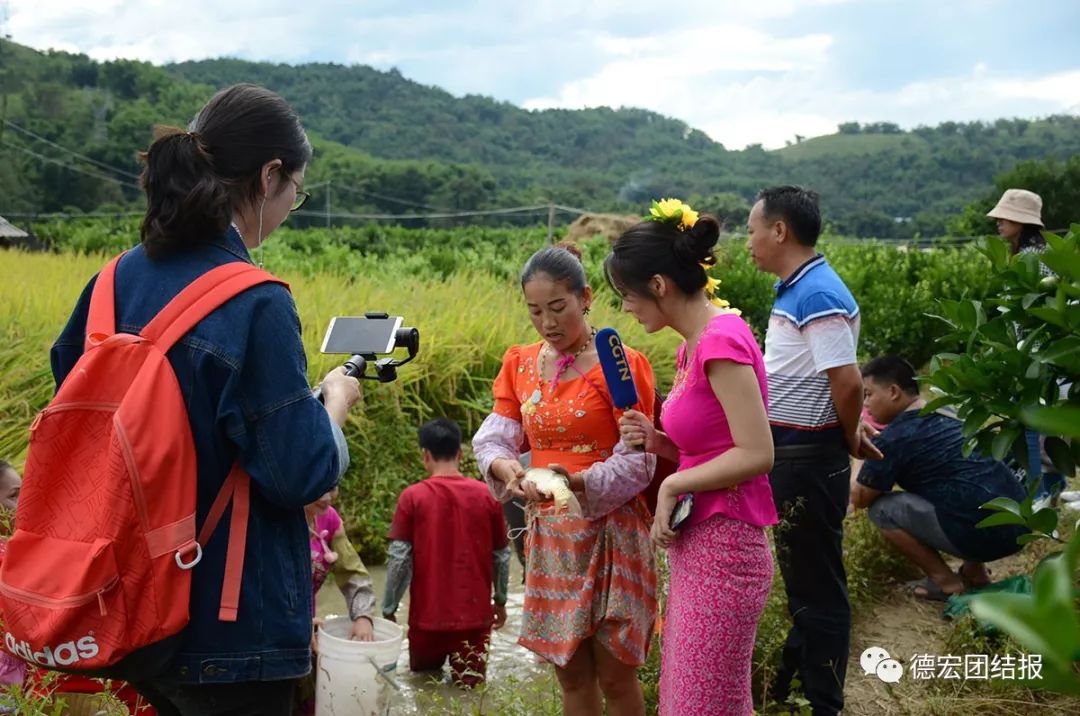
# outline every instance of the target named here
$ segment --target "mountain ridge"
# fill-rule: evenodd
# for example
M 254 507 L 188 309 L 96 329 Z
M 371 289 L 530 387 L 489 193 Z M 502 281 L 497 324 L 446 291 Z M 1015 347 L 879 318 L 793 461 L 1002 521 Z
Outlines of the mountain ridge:
M 319 149 L 308 183 L 328 180 L 358 190 L 351 199 L 341 195 L 334 205 L 346 211 L 399 211 L 408 206 L 469 210 L 551 202 L 607 211 L 638 211 L 652 198 L 677 194 L 738 224 L 758 189 L 772 183 L 801 183 L 819 191 L 826 220 L 837 232 L 860 236 L 894 236 L 944 233 L 947 222 L 971 202 L 993 190 L 993 177 L 1023 160 L 1067 157 L 1080 153 L 1080 118 L 1064 115 L 1037 120 L 1003 119 L 990 123 L 947 123 L 904 131 L 891 123 L 841 124 L 836 134 L 807 139 L 778 150 L 764 150 L 759 144 L 732 151 L 684 122 L 642 109 L 529 110 L 481 95 L 456 96 L 443 89 L 410 80 L 395 70 L 329 63 L 286 65 L 227 58 L 157 66 L 135 61 L 96 62 L 83 55 L 55 51 L 43 52 L 2 41 L 6 69 L 0 79 L 7 101 L 7 119 L 59 145 L 129 172 L 138 172 L 134 151 L 146 146 L 154 122 L 185 124 L 215 88 L 238 81 L 255 81 L 279 92 L 296 107 Z M 72 178 L 26 151 L 73 163 L 62 151 L 10 131 L 0 149 L 13 160 L 0 169 L 0 211 L 49 211 L 133 205 L 140 197 L 129 187 L 95 187 L 91 177 Z

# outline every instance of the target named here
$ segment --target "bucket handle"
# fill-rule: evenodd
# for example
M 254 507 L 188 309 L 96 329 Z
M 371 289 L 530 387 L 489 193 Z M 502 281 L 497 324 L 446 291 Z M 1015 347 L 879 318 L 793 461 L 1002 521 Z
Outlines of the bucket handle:
M 367 660 L 375 670 L 376 674 L 383 679 L 396 691 L 400 694 L 401 688 L 376 662 L 374 658 L 370 656 L 366 656 Z

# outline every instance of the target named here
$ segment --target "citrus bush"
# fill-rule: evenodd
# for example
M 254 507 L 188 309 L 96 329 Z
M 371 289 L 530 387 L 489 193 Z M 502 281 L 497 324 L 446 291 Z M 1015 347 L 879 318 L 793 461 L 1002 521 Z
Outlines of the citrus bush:
M 422 333 L 419 359 L 402 369 L 395 384 L 365 383 L 364 405 L 352 414 L 347 431 L 354 462 L 344 481 L 341 506 L 364 558 L 382 561 L 385 535 L 397 493 L 422 474 L 415 444 L 418 425 L 434 416 L 445 415 L 459 421 L 470 434 L 491 408 L 491 382 L 508 345 L 537 340 L 521 300 L 516 278 L 525 258 L 547 241 L 543 229 L 410 230 L 397 227 L 370 226 L 350 229 L 280 230 L 254 257 L 290 283 L 301 317 L 313 384 L 342 359 L 317 353 L 329 316 L 381 311 L 402 316 Z M 5 253 L 6 278 L 0 285 L 0 367 L 0 457 L 17 461 L 25 450 L 26 427 L 53 391 L 47 353 L 87 280 L 102 266 L 106 256 L 129 246 L 137 236 L 136 219 L 55 223 L 39 227 L 41 235 L 62 250 L 54 254 Z M 934 297 L 957 297 L 985 290 L 985 259 L 970 249 L 904 251 L 871 243 L 855 245 L 825 242 L 823 249 L 861 302 L 863 355 L 895 351 L 921 364 L 945 326 L 926 317 Z M 620 308 L 618 299 L 604 284 L 601 265 L 609 245 L 600 238 L 582 245 L 586 268 L 599 298 L 591 317 L 596 326 L 616 326 L 627 343 L 643 351 L 652 361 L 661 389 L 670 387 L 677 337 L 670 332 L 649 336 Z M 722 243 L 714 275 L 722 280 L 719 294 L 741 310 L 759 337 L 764 335 L 773 295 L 773 278 L 760 273 L 751 263 L 740 240 Z

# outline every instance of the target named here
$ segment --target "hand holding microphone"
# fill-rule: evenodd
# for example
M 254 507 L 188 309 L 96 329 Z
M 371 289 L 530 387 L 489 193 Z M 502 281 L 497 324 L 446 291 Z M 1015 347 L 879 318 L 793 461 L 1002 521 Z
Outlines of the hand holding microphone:
M 628 410 L 639 403 L 638 395 L 624 347 L 618 333 L 612 328 L 603 328 L 596 335 L 595 340 L 598 357 L 611 398 L 616 408 L 627 410 L 623 419 L 628 415 L 638 415 L 647 423 L 649 422 L 641 412 Z M 630 417 L 635 427 L 628 430 L 638 439 L 632 441 L 628 439 L 623 431 L 623 420 L 620 420 L 620 434 L 624 436 L 624 443 L 637 450 L 644 450 L 648 443 L 648 432 L 637 438 L 638 422 L 636 418 Z
M 644 450 L 651 453 L 657 453 L 660 447 L 656 444 L 657 432 L 652 422 L 645 414 L 635 410 L 626 410 L 619 420 L 620 435 L 623 443 L 629 447 Z

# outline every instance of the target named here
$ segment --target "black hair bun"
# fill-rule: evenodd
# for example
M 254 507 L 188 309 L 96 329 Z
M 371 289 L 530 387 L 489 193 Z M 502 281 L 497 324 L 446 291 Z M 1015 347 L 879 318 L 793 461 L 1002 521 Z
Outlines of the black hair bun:
M 713 250 L 719 240 L 720 228 L 719 222 L 713 217 L 708 215 L 700 215 L 693 228 L 678 231 L 673 245 L 677 258 L 686 263 L 713 265 L 716 261 Z

